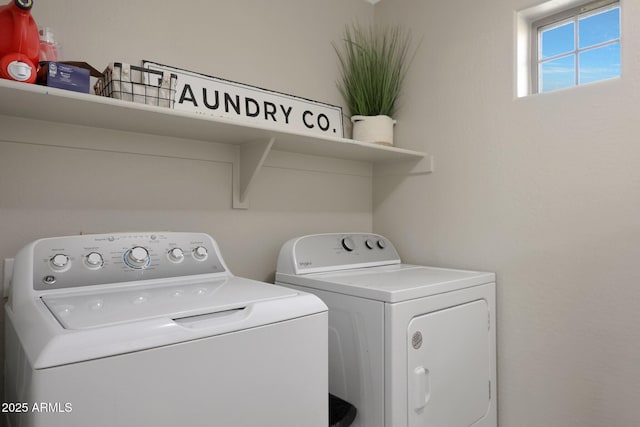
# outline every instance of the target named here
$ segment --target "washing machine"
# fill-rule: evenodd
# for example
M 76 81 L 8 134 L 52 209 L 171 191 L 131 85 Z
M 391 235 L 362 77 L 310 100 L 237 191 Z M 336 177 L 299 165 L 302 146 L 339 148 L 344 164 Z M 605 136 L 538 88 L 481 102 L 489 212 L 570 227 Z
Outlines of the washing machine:
M 16 255 L 6 311 L 5 411 L 10 427 L 204 426 L 271 427 L 327 426 L 327 307 L 318 297 L 304 292 L 234 276 L 226 266 L 215 241 L 207 234 L 158 232 L 86 235 L 41 239 L 26 246 Z
M 293 239 L 282 246 L 277 265 L 276 283 L 300 291 L 310 292 L 320 297 L 329 307 L 329 392 L 356 406 L 357 414 L 352 427 L 495 427 L 497 423 L 496 388 L 495 273 L 469 271 L 404 264 L 390 241 L 379 235 L 362 233 L 309 235 Z

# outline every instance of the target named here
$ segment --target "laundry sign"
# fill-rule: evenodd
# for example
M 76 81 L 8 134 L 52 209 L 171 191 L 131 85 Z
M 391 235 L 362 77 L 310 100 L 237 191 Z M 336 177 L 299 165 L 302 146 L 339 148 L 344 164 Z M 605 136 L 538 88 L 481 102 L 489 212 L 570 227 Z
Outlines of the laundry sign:
M 227 118 L 293 132 L 314 133 L 339 137 L 343 137 L 342 112 L 340 107 L 235 82 L 144 60 L 143 68 L 159 71 L 169 71 L 178 75 L 174 109 L 210 116 Z

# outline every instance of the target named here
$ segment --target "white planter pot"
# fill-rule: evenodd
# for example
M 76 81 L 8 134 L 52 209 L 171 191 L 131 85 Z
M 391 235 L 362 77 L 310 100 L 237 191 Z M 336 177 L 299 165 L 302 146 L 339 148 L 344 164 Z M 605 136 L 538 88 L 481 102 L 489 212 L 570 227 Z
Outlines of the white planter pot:
M 360 116 L 356 115 L 351 117 L 352 125 L 352 138 L 357 141 L 374 143 L 388 145 L 393 145 L 393 138 L 394 126 L 397 122 L 390 117 L 385 115 L 369 116 Z

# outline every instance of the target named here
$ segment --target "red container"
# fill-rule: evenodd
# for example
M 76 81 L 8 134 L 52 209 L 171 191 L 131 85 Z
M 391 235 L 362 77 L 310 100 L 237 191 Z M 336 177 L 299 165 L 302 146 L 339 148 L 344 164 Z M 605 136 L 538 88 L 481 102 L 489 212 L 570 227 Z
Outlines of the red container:
M 7 5 L 0 7 L 0 78 L 32 83 L 36 81 L 37 73 L 39 66 L 39 35 L 37 26 L 30 12 L 33 5 L 33 0 L 12 0 Z

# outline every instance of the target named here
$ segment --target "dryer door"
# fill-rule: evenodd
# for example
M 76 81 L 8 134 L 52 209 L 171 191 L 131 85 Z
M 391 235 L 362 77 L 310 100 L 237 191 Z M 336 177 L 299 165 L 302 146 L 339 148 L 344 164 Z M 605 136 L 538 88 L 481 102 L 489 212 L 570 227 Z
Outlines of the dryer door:
M 408 418 L 410 427 L 468 427 L 484 417 L 489 407 L 491 389 L 489 310 L 486 300 L 479 300 L 425 314 L 412 319 L 408 327 Z

